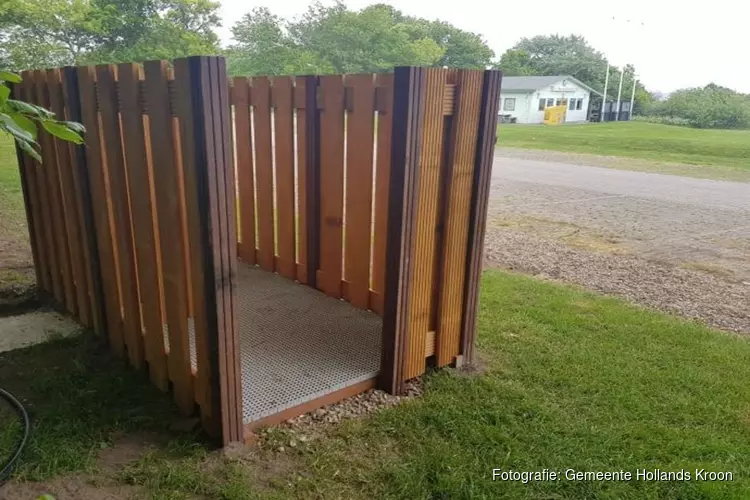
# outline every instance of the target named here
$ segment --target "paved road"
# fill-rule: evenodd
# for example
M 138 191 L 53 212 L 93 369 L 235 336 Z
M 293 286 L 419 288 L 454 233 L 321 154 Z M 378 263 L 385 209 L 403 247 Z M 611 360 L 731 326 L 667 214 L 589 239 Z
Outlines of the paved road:
M 555 232 L 555 228 L 573 228 L 591 234 L 590 238 L 603 238 L 610 246 L 654 260 L 713 271 L 735 281 L 750 281 L 750 183 L 717 181 L 536 160 L 496 156 L 494 161 L 490 209 L 492 222 L 507 226 L 514 225 L 543 232 Z

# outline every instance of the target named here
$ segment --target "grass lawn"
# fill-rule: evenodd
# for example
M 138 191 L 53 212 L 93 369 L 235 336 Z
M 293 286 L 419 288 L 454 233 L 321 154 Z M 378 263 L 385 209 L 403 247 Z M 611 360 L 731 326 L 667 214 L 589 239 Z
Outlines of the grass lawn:
M 487 271 L 483 278 L 478 344 L 484 370 L 474 375 L 445 370 L 426 376 L 426 395 L 367 419 L 345 423 L 323 438 L 291 446 L 292 436 L 282 429 L 270 431 L 250 461 L 220 459 L 200 446 L 171 445 L 144 456 L 117 473 L 115 480 L 142 488 L 149 498 L 339 498 L 565 498 L 658 499 L 749 498 L 750 492 L 750 345 L 747 340 L 571 287 L 498 271 Z M 0 356 L 0 367 L 15 366 L 0 373 L 3 384 L 19 388 L 30 402 L 36 424 L 31 444 L 18 475 L 37 479 L 93 465 L 93 455 L 110 442 L 113 433 L 138 428 L 158 430 L 164 423 L 166 397 L 155 397 L 145 378 L 130 374 L 117 364 L 102 371 L 98 353 L 86 346 L 80 353 L 72 340 Z M 595 482 L 562 480 L 530 483 L 491 481 L 492 468 L 525 471 L 631 471 L 635 477 L 636 469 L 686 470 L 695 478 L 695 469 L 733 472 L 732 482 L 676 481 Z
M 600 155 L 628 157 L 663 162 L 702 166 L 750 174 L 750 131 L 716 130 L 706 130 L 633 121 L 635 122 L 576 124 L 557 126 L 531 125 L 500 125 L 498 145 L 519 148 L 552 150 Z

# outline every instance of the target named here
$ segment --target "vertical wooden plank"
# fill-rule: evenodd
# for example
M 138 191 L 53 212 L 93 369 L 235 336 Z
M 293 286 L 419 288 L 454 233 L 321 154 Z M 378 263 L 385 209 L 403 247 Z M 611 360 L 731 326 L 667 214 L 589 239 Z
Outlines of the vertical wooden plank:
M 357 307 L 365 309 L 369 307 L 371 240 L 372 234 L 373 164 L 375 104 L 374 74 L 347 75 L 344 83 L 353 90 L 353 109 L 348 112 L 347 124 L 346 213 L 345 244 L 345 274 L 344 279 L 348 282 L 346 299 Z
M 231 171 L 229 120 L 229 105 L 224 58 L 208 57 L 192 57 L 174 62 L 177 79 L 184 79 L 179 75 L 187 69 L 188 76 L 180 83 L 180 88 L 189 89 L 190 106 L 183 104 L 180 119 L 183 132 L 191 139 L 194 149 L 191 155 L 183 154 L 186 162 L 186 194 L 189 200 L 196 200 L 200 226 L 200 241 L 204 286 L 201 296 L 205 305 L 211 388 L 212 418 L 219 423 L 222 440 L 225 444 L 242 441 L 243 435 L 238 340 L 234 315 L 234 290 L 236 286 L 236 249 L 234 183 Z M 191 183 L 194 190 L 187 188 Z
M 97 94 L 94 66 L 77 68 L 80 94 L 82 123 L 86 128 L 85 140 L 86 164 L 88 168 L 89 181 L 102 279 L 102 289 L 105 305 L 108 338 L 112 351 L 117 355 L 122 356 L 124 349 L 123 328 L 114 249 L 111 198 L 107 181 L 106 164 L 103 160 L 102 135 L 97 108 Z
M 165 301 L 165 313 L 169 345 L 167 359 L 169 377 L 173 383 L 174 399 L 183 413 L 190 414 L 194 408 L 194 394 L 188 334 L 188 304 L 184 257 L 181 205 L 180 201 L 181 177 L 176 163 L 172 129 L 172 120 L 169 110 L 169 100 L 166 61 L 148 61 L 144 63 L 145 77 L 145 100 L 150 123 L 150 140 L 153 145 L 152 154 L 154 169 L 154 183 L 161 258 Z
M 413 332 L 409 330 L 412 296 L 414 257 L 413 253 L 416 204 L 419 193 L 420 161 L 422 142 L 421 137 L 423 124 L 425 75 L 427 70 L 422 68 L 398 67 L 394 72 L 392 117 L 393 121 L 387 234 L 385 289 L 381 365 L 378 383 L 381 388 L 395 394 L 402 392 L 409 355 L 410 344 L 409 337 Z
M 415 259 L 409 324 L 409 359 L 404 379 L 416 377 L 425 371 L 425 348 L 432 308 L 433 276 L 435 263 L 438 203 L 440 187 L 440 174 L 443 163 L 443 144 L 444 122 L 442 106 L 442 99 L 448 71 L 440 68 L 429 68 L 426 75 L 425 104 L 422 145 L 419 167 L 420 173 L 419 197 L 417 203 L 414 256 Z
M 196 359 L 194 385 L 195 401 L 199 404 L 202 421 L 209 432 L 219 434 L 212 401 L 212 359 L 209 352 L 209 346 L 206 303 L 206 274 L 204 250 L 202 242 L 205 216 L 199 197 L 197 154 L 196 136 L 193 129 L 194 123 L 191 75 L 188 59 L 179 59 L 174 61 L 175 85 L 175 109 L 180 127 L 180 144 L 182 149 L 183 171 L 183 180 L 185 188 L 185 201 L 187 220 L 187 238 L 189 250 L 191 281 L 188 285 L 192 288 L 194 301 L 193 310 Z M 246 138 L 248 142 L 240 141 L 240 131 L 238 125 L 237 134 L 237 146 L 249 145 L 250 138 L 248 125 Z M 249 174 L 252 183 L 252 164 L 240 163 L 250 167 Z M 245 105 L 239 105 L 238 110 L 247 109 L 248 105 L 245 98 Z M 254 235 L 252 241 L 252 252 L 254 260 Z M 245 80 L 245 97 L 248 88 Z M 238 163 L 240 161 L 238 148 Z M 219 379 L 214 379 L 217 384 Z
M 375 294 L 375 302 L 370 305 L 372 310 L 382 315 L 384 298 L 386 257 L 386 239 L 388 228 L 388 216 L 389 190 L 391 163 L 391 151 L 393 91 L 393 74 L 377 74 L 376 79 L 377 89 L 382 102 L 382 108 L 378 108 L 377 149 L 376 157 L 377 161 L 375 185 L 375 198 L 372 270 L 371 286 Z
M 277 239 L 278 273 L 290 279 L 296 279 L 296 252 L 295 205 L 294 142 L 293 89 L 291 77 L 273 77 L 273 92 L 275 149 L 276 195 L 276 217 Z
M 140 308 L 138 297 L 136 266 L 133 245 L 129 195 L 123 154 L 121 129 L 118 113 L 117 77 L 115 65 L 97 65 L 96 70 L 99 95 L 99 105 L 104 145 L 104 158 L 113 212 L 114 246 L 119 279 L 123 322 L 123 336 L 130 362 L 136 368 L 143 367 L 144 356 Z
M 44 220 L 42 214 L 43 201 L 39 194 L 36 168 L 34 160 L 26 154 L 16 144 L 16 149 L 18 165 L 21 176 L 23 194 L 30 240 L 35 271 L 36 283 L 40 290 L 50 291 L 49 270 L 44 239 Z M 26 94 L 26 86 L 23 82 L 13 86 L 13 95 L 16 100 L 31 101 Z
M 73 180 L 70 151 L 74 145 L 67 142 L 54 139 L 54 153 L 60 179 L 61 195 L 61 200 L 63 207 L 66 236 L 71 265 L 71 277 L 73 285 L 77 315 L 80 322 L 87 326 L 92 327 L 86 275 L 86 268 L 79 223 L 78 206 L 76 202 L 77 194 Z M 50 109 L 61 120 L 65 120 L 65 112 L 63 102 L 61 77 L 59 69 L 51 69 L 46 71 L 46 80 L 49 93 Z
M 317 287 L 317 272 L 319 268 L 320 254 L 320 124 L 320 114 L 317 108 L 317 95 L 319 87 L 318 76 L 306 76 L 301 82 L 298 78 L 298 84 L 303 83 L 303 95 L 304 109 L 298 110 L 298 123 L 299 187 L 300 245 L 299 250 L 301 269 L 304 274 L 304 278 L 299 280 L 313 287 Z
M 96 231 L 86 157 L 86 145 L 75 146 L 71 145 L 70 151 L 74 188 L 77 195 L 76 200 L 78 204 L 79 225 L 83 241 L 84 260 L 86 264 L 86 275 L 93 329 L 96 334 L 103 337 L 105 333 L 105 310 L 100 259 Z M 83 122 L 82 116 L 77 68 L 73 67 L 64 67 L 63 72 L 63 89 L 66 112 L 66 119 L 77 122 Z
M 484 72 L 481 108 L 479 123 L 479 140 L 477 141 L 470 216 L 468 247 L 466 262 L 467 267 L 463 303 L 461 342 L 461 353 L 466 363 L 471 363 L 473 359 L 480 280 L 481 276 L 486 221 L 494 147 L 496 142 L 498 109 L 502 75 L 500 71 L 489 70 Z
M 50 215 L 49 219 L 52 223 L 52 234 L 53 250 L 59 274 L 54 273 L 54 292 L 56 300 L 70 312 L 75 314 L 75 301 L 74 288 L 70 266 L 70 257 L 65 226 L 65 220 L 58 167 L 55 156 L 54 143 L 52 135 L 40 130 L 39 141 L 42 149 L 41 154 L 43 161 L 41 168 L 46 184 Z M 49 109 L 49 99 L 45 71 L 34 71 L 34 85 L 36 96 L 36 104 Z
M 297 210 L 296 214 L 297 220 L 297 279 L 300 283 L 307 284 L 308 280 L 307 265 L 307 215 L 306 211 L 307 195 L 306 183 L 307 179 L 307 145 L 306 122 L 307 118 L 306 99 L 306 77 L 296 77 L 294 91 L 294 107 L 296 114 L 296 142 L 295 147 L 297 171 L 297 183 L 296 187 L 297 197 Z
M 252 81 L 256 162 L 257 223 L 258 245 L 258 264 L 265 270 L 274 272 L 274 257 L 275 253 L 274 236 L 274 205 L 272 161 L 271 123 L 270 83 L 268 77 L 255 77 Z
M 319 271 L 317 277 L 317 287 L 328 295 L 337 298 L 341 298 L 342 258 L 344 163 L 344 83 L 341 75 L 329 75 L 320 77 L 320 128 L 326 132 L 320 134 L 320 254 Z
M 164 339 L 160 290 L 160 274 L 157 259 L 158 248 L 155 234 L 158 229 L 154 196 L 153 176 L 147 156 L 145 140 L 144 118 L 141 112 L 139 85 L 142 78 L 142 70 L 140 65 L 130 63 L 117 65 L 123 142 L 126 162 L 129 188 L 134 197 L 131 207 L 133 239 L 136 259 L 141 311 L 143 322 L 144 350 L 152 383 L 165 392 L 168 388 L 167 360 L 164 349 Z
M 466 275 L 466 261 L 468 240 L 469 220 L 478 133 L 483 73 L 476 70 L 458 70 L 456 85 L 456 96 L 449 150 L 451 155 L 448 161 L 445 183 L 446 187 L 446 211 L 443 218 L 444 224 L 444 235 L 440 277 L 436 337 L 436 361 L 438 366 L 449 365 L 460 352 L 460 336 L 463 306 L 464 282 Z
M 238 180 L 241 242 L 239 246 L 239 258 L 251 265 L 256 263 L 255 200 L 254 176 L 253 172 L 252 137 L 250 123 L 250 90 L 246 76 L 233 78 L 232 104 L 234 105 L 235 145 L 237 164 L 237 174 Z

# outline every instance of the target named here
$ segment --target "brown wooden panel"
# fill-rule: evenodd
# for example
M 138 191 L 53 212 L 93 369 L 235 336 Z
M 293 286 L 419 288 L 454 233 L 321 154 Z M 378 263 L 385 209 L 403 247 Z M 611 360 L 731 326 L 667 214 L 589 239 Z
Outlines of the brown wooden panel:
M 59 173 L 66 234 L 71 265 L 71 275 L 73 282 L 77 315 L 81 323 L 87 326 L 92 326 L 90 311 L 90 304 L 86 276 L 86 266 L 82 244 L 81 231 L 78 212 L 77 193 L 73 179 L 73 169 L 71 163 L 71 152 L 74 147 L 71 143 L 55 139 L 55 159 Z M 63 101 L 61 76 L 59 68 L 46 71 L 46 76 L 50 102 L 50 109 L 61 120 L 65 120 L 65 113 Z
M 436 252 L 438 203 L 440 188 L 440 174 L 443 163 L 443 146 L 444 124 L 442 105 L 442 99 L 448 71 L 440 68 L 429 68 L 426 75 L 425 104 L 422 145 L 419 167 L 420 172 L 415 231 L 415 246 L 413 250 L 414 268 L 412 291 L 412 298 L 409 314 L 409 357 L 404 379 L 409 379 L 424 373 L 425 367 L 424 348 L 433 307 L 433 283 Z
M 395 394 L 402 393 L 410 352 L 410 327 L 414 265 L 415 222 L 420 174 L 421 140 L 425 99 L 424 90 L 426 69 L 405 67 L 395 68 L 394 77 L 392 144 L 387 233 L 386 266 L 381 366 L 378 383 L 381 388 Z
M 483 252 L 493 155 L 496 140 L 498 111 L 502 72 L 490 70 L 484 72 L 479 131 L 480 135 L 477 144 L 473 184 L 467 257 L 466 261 L 467 275 L 463 301 L 464 305 L 461 339 L 461 354 L 466 362 L 471 363 L 473 358 L 479 290 L 482 266 Z
M 371 241 L 372 234 L 373 160 L 375 110 L 375 87 L 373 74 L 346 75 L 345 82 L 351 90 L 352 109 L 347 113 L 346 200 L 345 255 L 345 280 L 349 282 L 348 295 L 344 297 L 359 308 L 367 309 L 369 305 Z
M 87 131 L 85 135 L 86 147 L 86 161 L 88 168 L 90 186 L 102 280 L 102 290 L 104 297 L 108 337 L 112 351 L 118 355 L 124 354 L 123 328 L 114 248 L 111 199 L 107 180 L 106 165 L 102 156 L 102 133 L 96 106 L 95 67 L 78 67 L 78 78 L 81 101 L 81 110 L 82 122 Z
M 293 83 L 291 77 L 273 77 L 273 92 L 275 147 L 276 199 L 276 218 L 278 269 L 279 274 L 290 279 L 296 279 L 295 183 L 294 162 L 294 138 Z
M 212 420 L 218 423 L 224 444 L 243 440 L 238 340 L 235 322 L 233 293 L 236 287 L 236 264 L 235 189 L 231 166 L 231 151 L 228 88 L 224 59 L 212 57 L 192 57 L 184 60 L 176 60 L 175 67 L 180 86 L 186 86 L 191 100 L 181 99 L 183 111 L 180 117 L 182 129 L 187 136 L 183 143 L 193 142 L 193 154 L 183 154 L 186 161 L 186 195 L 197 202 L 197 212 L 200 223 L 200 240 L 205 282 L 203 296 L 206 309 L 206 323 L 210 357 Z M 196 189 L 189 189 L 188 182 Z M 186 71 L 186 77 L 179 76 Z
M 101 274 L 92 209 L 85 153 L 85 145 L 76 146 L 70 143 L 68 147 L 76 206 L 80 234 L 86 286 L 90 324 L 97 335 L 104 335 L 105 316 L 101 284 Z M 65 120 L 80 122 L 81 118 L 80 99 L 76 69 L 72 67 L 64 67 L 61 72 Z
M 309 77 L 297 77 L 295 80 L 294 97 L 296 112 L 296 127 L 297 141 L 296 145 L 297 163 L 297 256 L 297 278 L 300 283 L 308 284 L 308 230 L 307 197 L 308 153 L 307 122 L 308 118 L 306 104 L 307 84 Z
M 250 88 L 246 77 L 237 77 L 233 79 L 232 102 L 234 106 L 235 146 L 237 166 L 240 232 L 239 258 L 249 264 L 256 264 L 255 194 L 253 169 L 252 140 L 250 121 Z
M 115 252 L 120 284 L 121 302 L 123 313 L 123 333 L 129 359 L 132 365 L 138 368 L 143 367 L 144 353 L 140 319 L 140 305 L 138 301 L 136 266 L 133 245 L 129 195 L 123 155 L 121 130 L 118 112 L 118 99 L 116 87 L 116 67 L 111 65 L 96 65 L 100 115 L 104 145 L 104 154 L 114 217 L 113 222 L 115 241 Z
M 192 97 L 191 74 L 187 58 L 174 61 L 175 83 L 175 110 L 180 126 L 180 141 L 182 153 L 187 221 L 187 230 L 191 275 L 190 285 L 193 291 L 194 305 L 193 309 L 196 358 L 196 368 L 194 381 L 195 401 L 199 404 L 202 420 L 209 429 L 216 424 L 212 399 L 211 380 L 214 376 L 211 355 L 208 350 L 211 343 L 208 337 L 208 331 L 206 303 L 206 274 L 203 241 L 205 226 L 204 221 L 206 214 L 202 212 L 199 197 L 197 153 Z M 249 127 L 246 136 L 249 144 Z M 252 169 L 249 173 L 252 181 Z
M 385 112 L 378 112 L 377 129 L 375 191 L 372 272 L 371 285 L 373 290 L 380 295 L 384 295 L 385 275 L 386 239 L 387 233 L 390 173 L 392 121 L 393 113 L 392 107 L 393 95 L 393 74 L 377 74 L 376 79 L 379 101 Z M 382 315 L 382 311 L 375 311 Z
M 34 255 L 37 287 L 43 291 L 52 292 L 51 287 L 48 251 L 48 244 L 45 240 L 46 222 L 44 218 L 44 207 L 45 201 L 41 196 L 39 189 L 39 176 L 37 170 L 37 162 L 30 156 L 21 152 L 20 148 L 17 148 L 17 156 L 22 174 L 25 199 L 27 200 L 27 218 L 34 223 L 29 225 L 30 238 Z M 24 73 L 24 79 L 22 83 L 14 86 L 14 99 L 33 102 L 28 91 L 31 85 L 30 76 Z
M 48 197 L 49 219 L 52 223 L 51 237 L 52 245 L 52 251 L 55 256 L 55 268 L 60 270 L 57 273 L 53 272 L 53 287 L 56 300 L 69 311 L 75 314 L 75 297 L 71 271 L 69 250 L 64 222 L 65 218 L 63 208 L 58 167 L 55 156 L 54 142 L 50 134 L 40 130 L 38 139 L 42 149 L 41 153 L 43 164 L 40 170 L 46 185 L 46 193 Z M 46 82 L 46 76 L 44 71 L 34 71 L 34 86 L 36 98 L 35 102 L 39 105 L 49 109 L 48 92 Z
M 473 179 L 478 133 L 483 73 L 476 70 L 460 70 L 457 75 L 456 92 L 456 103 L 450 140 L 446 181 L 446 212 L 444 218 L 445 230 L 441 267 L 441 282 L 438 287 L 440 291 L 435 346 L 438 367 L 450 364 L 459 353 L 467 250 Z
M 162 301 L 160 295 L 160 271 L 157 261 L 158 248 L 155 234 L 158 229 L 154 196 L 153 175 L 147 156 L 143 116 L 140 111 L 138 88 L 142 77 L 142 70 L 139 64 L 118 64 L 119 93 L 121 106 L 122 131 L 129 187 L 132 197 L 131 209 L 133 238 L 136 257 L 144 340 L 145 356 L 149 364 L 149 373 L 152 383 L 162 390 L 168 390 L 167 358 L 164 349 L 164 336 L 162 324 Z
M 166 320 L 169 340 L 168 361 L 169 376 L 172 381 L 175 400 L 183 413 L 188 414 L 194 410 L 194 394 L 188 335 L 188 304 L 183 242 L 180 192 L 181 188 L 181 177 L 175 159 L 175 147 L 172 134 L 172 121 L 168 106 L 167 65 L 166 61 L 149 61 L 144 63 L 145 77 L 145 97 L 150 124 L 151 143 L 156 146 L 151 151 L 154 168 L 154 182 L 166 311 Z
M 252 81 L 256 162 L 256 171 L 257 221 L 258 247 L 258 263 L 264 270 L 274 271 L 273 263 L 275 254 L 274 235 L 274 205 L 272 159 L 270 85 L 268 77 L 255 77 Z
M 317 278 L 317 287 L 330 296 L 337 298 L 341 297 L 342 265 L 342 256 L 344 171 L 344 85 L 341 75 L 330 75 L 320 77 L 320 161 L 320 245 L 319 272 Z

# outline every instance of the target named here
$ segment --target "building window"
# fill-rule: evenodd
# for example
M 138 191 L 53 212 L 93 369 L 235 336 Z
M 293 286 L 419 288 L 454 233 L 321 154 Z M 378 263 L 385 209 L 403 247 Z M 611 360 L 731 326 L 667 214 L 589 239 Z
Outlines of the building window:
M 581 110 L 582 108 L 583 102 L 583 98 L 578 98 L 576 101 L 576 105 L 575 109 L 577 110 Z M 572 108 L 572 102 L 571 104 L 571 110 Z
M 540 111 L 544 111 L 545 109 L 546 99 L 543 98 L 539 100 L 539 105 L 538 110 Z
M 547 98 L 547 102 L 546 103 L 547 107 L 550 107 L 554 105 L 554 98 Z
M 571 99 L 569 102 L 569 110 L 574 110 L 576 105 L 576 99 Z
M 514 111 L 515 109 L 515 103 L 516 99 L 514 98 L 505 98 L 503 107 L 504 111 Z

